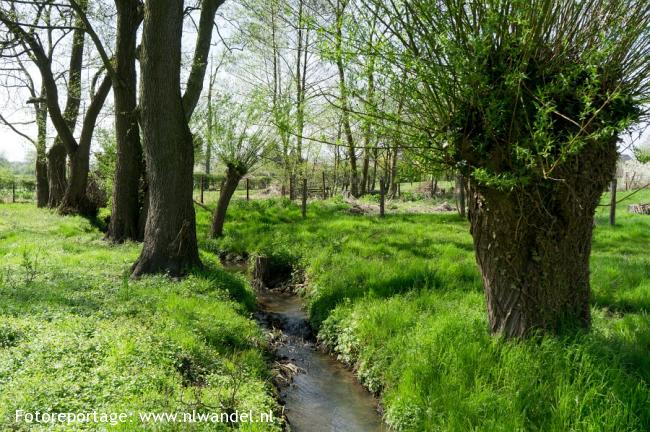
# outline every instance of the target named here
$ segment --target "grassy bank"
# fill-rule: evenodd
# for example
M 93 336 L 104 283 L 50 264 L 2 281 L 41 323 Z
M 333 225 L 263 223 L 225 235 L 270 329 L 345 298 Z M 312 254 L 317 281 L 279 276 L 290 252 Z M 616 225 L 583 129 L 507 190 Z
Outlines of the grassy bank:
M 599 210 L 592 259 L 593 311 L 594 323 L 592 332 L 509 343 L 488 335 L 482 285 L 475 263 L 467 223 L 454 214 L 389 215 L 384 221 L 374 216 L 348 214 L 344 203 L 334 201 L 310 205 L 308 220 L 301 220 L 299 207 L 285 201 L 235 202 L 226 225 L 226 237 L 218 241 L 202 240 L 206 249 L 222 253 L 260 253 L 296 264 L 306 270 L 311 321 L 319 330 L 319 337 L 346 362 L 353 365 L 361 381 L 371 390 L 381 394 L 387 423 L 399 430 L 419 431 L 450 430 L 556 430 L 650 431 L 650 317 L 647 313 L 650 305 L 650 218 L 626 214 L 627 201 L 620 204 L 618 227 L 606 226 L 608 208 Z M 199 213 L 200 231 L 207 232 L 208 213 Z M 636 195 L 631 201 L 650 201 L 650 193 Z
M 140 245 L 111 246 L 102 240 L 102 235 L 85 220 L 78 218 L 63 218 L 29 205 L 0 205 L 0 362 L 0 430 L 37 430 L 26 425 L 14 424 L 15 411 L 134 413 L 127 422 L 107 427 L 111 430 L 189 430 L 185 424 L 141 424 L 137 412 L 191 412 L 212 413 L 253 410 L 255 415 L 276 409 L 264 356 L 265 338 L 249 315 L 256 302 L 246 282 L 219 269 L 214 256 L 203 253 L 206 270 L 175 283 L 164 277 L 149 277 L 136 282 L 128 280 L 129 268 L 139 252 Z M 280 430 L 279 425 L 242 423 L 236 428 L 252 431 Z M 193 424 L 191 430 L 231 430 L 224 425 Z M 102 429 L 96 424 L 81 424 L 74 427 L 91 430 Z M 51 430 L 72 430 L 71 426 L 61 425 Z

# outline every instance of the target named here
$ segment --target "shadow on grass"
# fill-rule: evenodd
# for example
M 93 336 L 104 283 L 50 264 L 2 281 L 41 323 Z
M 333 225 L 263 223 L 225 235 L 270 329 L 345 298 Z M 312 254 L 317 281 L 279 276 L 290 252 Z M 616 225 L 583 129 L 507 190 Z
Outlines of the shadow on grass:
M 227 292 L 232 300 L 244 306 L 247 311 L 251 312 L 255 310 L 257 303 L 255 295 L 249 288 L 245 280 L 242 276 L 231 273 L 212 261 L 204 262 L 204 267 L 201 269 L 195 269 L 190 273 L 194 276 L 203 279 L 208 280 L 211 290 L 223 290 Z

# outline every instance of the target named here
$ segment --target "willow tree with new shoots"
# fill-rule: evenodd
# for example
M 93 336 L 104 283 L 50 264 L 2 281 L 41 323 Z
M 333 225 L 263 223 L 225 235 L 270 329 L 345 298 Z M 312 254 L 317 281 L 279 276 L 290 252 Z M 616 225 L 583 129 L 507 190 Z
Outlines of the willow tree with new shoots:
M 460 1 L 454 0 L 389 2 L 366 0 L 391 36 L 391 45 L 384 54 L 395 61 L 404 76 L 403 91 L 409 93 L 400 123 L 409 134 L 420 137 L 417 145 L 469 179 L 468 209 L 477 260 L 483 279 L 491 332 L 508 337 L 522 337 L 537 332 L 557 332 L 566 327 L 590 327 L 589 261 L 595 209 L 615 170 L 618 137 L 632 125 L 645 119 L 650 90 L 650 2 L 637 0 L 520 0 Z
M 213 217 L 211 235 L 214 238 L 222 236 L 227 209 L 240 181 L 260 162 L 271 147 L 273 142 L 269 137 L 270 126 L 267 122 L 264 114 L 265 106 L 255 99 L 241 103 L 229 98 L 219 102 L 221 109 L 217 116 L 216 125 L 211 133 L 214 141 L 215 153 L 220 162 L 226 167 L 225 178 Z

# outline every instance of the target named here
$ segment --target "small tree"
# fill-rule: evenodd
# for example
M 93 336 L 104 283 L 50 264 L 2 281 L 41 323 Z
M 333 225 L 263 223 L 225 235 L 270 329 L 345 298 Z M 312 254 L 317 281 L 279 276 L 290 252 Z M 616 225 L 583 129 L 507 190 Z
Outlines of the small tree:
M 222 186 L 217 206 L 213 216 L 211 236 L 215 238 L 223 235 L 223 230 L 227 209 L 241 179 L 249 173 L 259 162 L 270 148 L 269 132 L 263 112 L 262 101 L 254 99 L 245 103 L 237 102 L 230 98 L 226 98 L 218 103 L 221 108 L 220 112 L 216 113 L 217 117 L 212 135 L 214 142 L 216 156 L 226 167 L 225 180 Z

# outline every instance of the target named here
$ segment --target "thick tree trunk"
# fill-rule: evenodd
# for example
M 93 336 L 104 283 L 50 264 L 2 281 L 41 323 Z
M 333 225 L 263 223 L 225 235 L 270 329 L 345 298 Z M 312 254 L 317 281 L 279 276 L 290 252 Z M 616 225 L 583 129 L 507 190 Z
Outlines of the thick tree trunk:
M 41 102 L 36 105 L 36 115 L 38 135 L 36 145 L 36 162 L 35 166 L 36 180 L 36 191 L 37 207 L 42 208 L 47 207 L 49 199 L 49 188 L 47 170 L 47 154 L 46 150 L 47 140 L 47 106 L 45 102 Z M 47 92 L 42 84 L 40 96 L 44 96 Z
M 83 149 L 79 149 L 70 156 L 70 176 L 64 197 L 58 209 L 59 213 L 65 215 L 79 214 L 86 217 L 92 217 L 96 216 L 98 210 L 89 200 L 86 193 L 86 189 L 88 181 L 89 165 L 89 151 L 87 154 Z
M 149 189 L 147 179 L 146 181 L 146 175 L 142 182 L 141 194 L 142 206 L 138 218 L 138 229 L 137 240 L 140 241 L 144 240 L 146 224 L 149 210 Z
M 61 142 L 56 138 L 53 145 L 47 153 L 47 173 L 49 194 L 47 207 L 52 208 L 56 208 L 59 206 L 63 199 L 67 185 L 66 164 L 67 156 L 65 148 Z
M 226 215 L 229 204 L 243 175 L 231 168 L 228 168 L 226 174 L 226 179 L 221 190 L 218 202 L 213 217 L 211 235 L 214 239 L 223 235 L 223 229 Z
M 36 167 L 35 166 L 36 176 L 36 187 L 37 207 L 42 208 L 47 207 L 49 198 L 49 189 L 47 173 L 47 158 L 45 154 L 37 154 Z
M 119 243 L 129 240 L 139 240 L 138 224 L 142 203 L 140 199 L 140 187 L 143 174 L 142 152 L 136 110 L 137 77 L 135 64 L 136 60 L 136 51 L 137 29 L 140 24 L 139 2 L 135 0 L 116 0 L 117 16 L 116 59 L 115 72 L 120 82 L 114 84 L 115 125 L 117 146 L 117 156 L 110 223 L 106 238 L 114 242 Z
M 192 137 L 186 121 L 180 90 L 181 44 L 183 17 L 183 0 L 170 0 L 163 6 L 150 0 L 145 3 L 141 59 L 140 117 L 143 136 L 143 148 L 146 162 L 149 194 L 149 205 L 142 253 L 133 267 L 133 276 L 137 277 L 145 274 L 162 272 L 174 276 L 180 276 L 193 267 L 200 266 L 196 234 L 195 212 L 192 199 L 194 158 Z
M 507 338 L 528 336 L 536 331 L 556 333 L 567 327 L 590 327 L 590 307 L 589 261 L 591 246 L 594 214 L 602 192 L 611 178 L 616 158 L 616 146 L 612 145 L 598 153 L 594 150 L 591 158 L 585 156 L 569 161 L 553 174 L 564 182 L 548 180 L 536 185 L 507 192 L 498 191 L 471 184 L 469 215 L 478 265 L 481 271 L 485 289 L 490 330 Z

